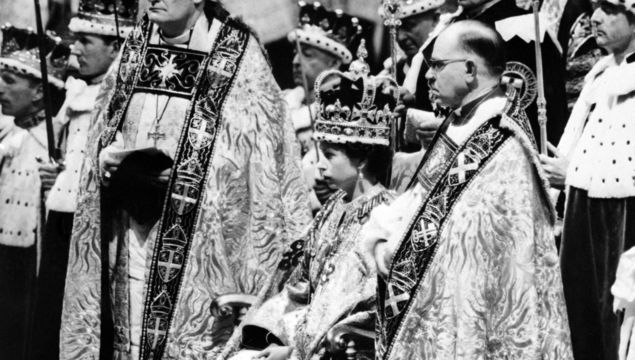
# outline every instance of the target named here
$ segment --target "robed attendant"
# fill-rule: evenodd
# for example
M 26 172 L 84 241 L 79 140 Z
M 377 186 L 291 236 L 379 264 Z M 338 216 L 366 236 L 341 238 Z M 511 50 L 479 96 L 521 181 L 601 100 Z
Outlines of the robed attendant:
M 431 90 L 443 104 L 454 110 L 442 126 L 421 163 L 412 187 L 390 205 L 376 208 L 365 228 L 366 253 L 381 275 L 378 288 L 378 359 L 572 359 L 569 329 L 553 233 L 554 213 L 549 201 L 528 125 L 520 115 L 518 100 L 510 102 L 499 87 L 500 78 L 505 66 L 503 39 L 493 29 L 479 22 L 467 21 L 453 24 L 441 33 L 434 46 L 427 75 Z
M 310 219 L 307 198 L 299 167 L 299 151 L 291 124 L 286 121 L 284 102 L 259 43 L 246 27 L 230 17 L 217 2 L 196 0 L 181 1 L 165 0 L 151 3 L 148 14 L 127 37 L 120 60 L 104 81 L 104 101 L 94 109 L 98 117 L 92 131 L 82 176 L 72 237 L 61 330 L 61 358 L 72 359 L 104 356 L 120 359 L 206 359 L 232 333 L 234 323 L 211 315 L 210 306 L 217 297 L 230 293 L 255 294 L 269 271 L 278 264 L 286 239 L 297 238 Z M 150 185 L 131 195 L 147 202 L 116 196 L 123 192 L 121 174 L 130 151 L 140 166 L 128 166 L 125 173 L 135 180 L 143 179 Z M 166 194 L 159 203 L 145 191 L 159 194 L 163 183 Z M 159 160 L 156 166 L 140 160 L 140 153 Z M 156 155 L 165 153 L 170 161 Z M 134 174 L 144 168 L 148 173 Z M 167 170 L 160 169 L 173 162 Z

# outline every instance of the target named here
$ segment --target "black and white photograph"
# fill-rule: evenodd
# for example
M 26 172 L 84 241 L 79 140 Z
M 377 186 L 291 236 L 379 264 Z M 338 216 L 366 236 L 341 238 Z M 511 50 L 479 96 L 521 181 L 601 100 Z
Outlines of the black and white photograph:
M 0 360 L 635 360 L 635 0 L 0 0 Z

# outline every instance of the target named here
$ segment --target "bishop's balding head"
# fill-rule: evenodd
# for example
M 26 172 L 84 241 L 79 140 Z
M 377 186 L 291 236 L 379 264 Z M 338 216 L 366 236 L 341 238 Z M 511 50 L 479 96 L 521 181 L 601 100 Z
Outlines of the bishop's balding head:
M 504 42 L 500 35 L 492 27 L 477 21 L 467 20 L 452 24 L 440 34 L 436 41 L 428 63 L 429 70 L 426 75 L 430 88 L 430 95 L 442 105 L 451 108 L 457 108 L 468 102 L 485 90 L 493 87 L 500 83 L 501 76 L 505 68 L 506 59 Z

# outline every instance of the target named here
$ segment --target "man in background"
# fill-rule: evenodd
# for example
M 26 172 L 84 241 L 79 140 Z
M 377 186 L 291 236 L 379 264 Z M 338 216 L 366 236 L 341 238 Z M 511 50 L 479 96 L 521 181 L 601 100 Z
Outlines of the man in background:
M 25 358 L 28 335 L 29 312 L 32 302 L 36 268 L 36 245 L 41 239 L 44 207 L 37 159 L 48 158 L 45 113 L 43 96 L 44 92 L 39 63 L 38 35 L 32 31 L 5 25 L 2 29 L 3 41 L 0 56 L 0 102 L 3 114 L 13 116 L 15 127 L 0 141 L 0 290 L 0 346 L 3 358 L 20 360 Z M 64 100 L 64 84 L 66 67 L 71 51 L 61 43 L 61 39 L 48 36 L 44 40 L 44 47 L 47 51 L 49 92 L 51 96 L 52 114 L 56 113 Z
M 70 21 L 70 29 L 77 39 L 71 51 L 77 58 L 81 80 L 70 78 L 67 82 L 67 98 L 56 120 L 63 126 L 59 133 L 63 151 L 61 164 L 46 162 L 40 165 L 39 171 L 43 189 L 47 193 L 46 204 L 47 215 L 42 244 L 34 317 L 38 321 L 33 324 L 32 337 L 32 360 L 43 360 L 48 359 L 55 360 L 59 359 L 59 333 L 61 322 L 62 306 L 70 240 L 79 186 L 80 173 L 86 150 L 89 129 L 96 114 L 97 98 L 101 84 L 112 63 L 119 53 L 120 45 L 135 23 L 137 1 L 125 1 L 118 4 L 118 24 L 116 23 L 111 0 L 95 1 L 80 1 L 78 15 Z

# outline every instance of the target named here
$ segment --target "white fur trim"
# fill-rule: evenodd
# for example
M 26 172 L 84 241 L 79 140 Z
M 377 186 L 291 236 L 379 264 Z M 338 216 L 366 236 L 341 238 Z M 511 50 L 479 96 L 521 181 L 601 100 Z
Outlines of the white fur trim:
M 438 9 L 445 4 L 446 0 L 419 0 L 412 4 L 406 4 L 401 6 L 401 10 L 398 16 L 399 19 L 403 19 L 432 10 Z M 379 6 L 378 13 L 382 19 L 386 19 L 386 14 L 384 10 L 383 6 Z
M 113 24 L 100 24 L 100 23 L 74 17 L 71 20 L 68 27 L 71 31 L 77 33 L 83 33 L 94 34 L 104 36 L 117 36 L 116 26 Z M 125 26 L 119 26 L 119 36 L 125 38 L 131 32 L 133 28 Z
M 632 115 L 635 111 L 635 85 L 632 80 L 635 76 L 635 64 L 615 64 L 615 58 L 611 55 L 599 61 L 590 72 L 585 85 L 571 114 L 558 148 L 570 161 L 566 179 L 566 185 L 586 190 L 590 198 L 622 198 L 635 196 L 635 131 L 632 120 Z
M 335 55 L 342 60 L 344 64 L 348 64 L 352 61 L 353 57 L 352 53 L 342 44 L 323 35 L 301 29 L 297 29 L 289 33 L 288 37 L 289 41 L 294 42 L 298 40 L 302 43 L 314 46 Z
M 422 13 L 428 11 L 436 9 L 444 5 L 446 1 L 444 0 L 425 0 L 413 4 L 402 6 L 400 18 L 402 19 Z
M 12 71 L 22 75 L 34 77 L 38 79 L 42 79 L 42 75 L 40 69 L 35 69 L 20 62 L 16 60 L 5 58 L 0 58 L 0 68 Z M 60 89 L 64 89 L 65 85 L 64 81 L 60 79 L 54 77 L 49 74 L 48 76 L 48 80 L 50 84 Z

